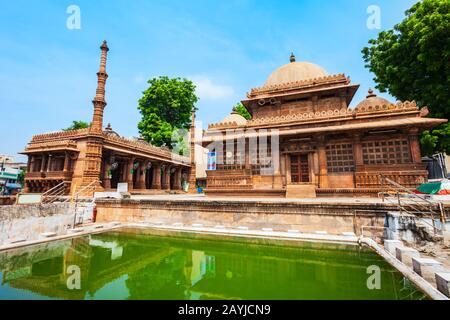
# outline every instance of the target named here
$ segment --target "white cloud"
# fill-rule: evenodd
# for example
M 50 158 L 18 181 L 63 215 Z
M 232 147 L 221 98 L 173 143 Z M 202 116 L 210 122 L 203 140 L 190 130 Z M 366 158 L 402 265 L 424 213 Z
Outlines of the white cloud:
M 215 100 L 229 98 L 235 94 L 234 89 L 230 86 L 222 85 L 214 83 L 212 80 L 205 76 L 198 75 L 196 76 L 191 76 L 187 78 L 191 80 L 195 83 L 197 88 L 196 92 L 199 97 L 204 100 Z

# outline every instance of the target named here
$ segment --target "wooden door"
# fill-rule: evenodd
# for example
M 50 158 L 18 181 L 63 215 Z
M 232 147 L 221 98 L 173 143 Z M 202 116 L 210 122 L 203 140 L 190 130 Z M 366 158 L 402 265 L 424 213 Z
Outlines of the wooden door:
M 292 155 L 290 161 L 291 159 L 291 182 L 294 183 L 309 183 L 310 181 L 310 176 L 308 159 L 308 155 L 306 154 L 304 155 Z

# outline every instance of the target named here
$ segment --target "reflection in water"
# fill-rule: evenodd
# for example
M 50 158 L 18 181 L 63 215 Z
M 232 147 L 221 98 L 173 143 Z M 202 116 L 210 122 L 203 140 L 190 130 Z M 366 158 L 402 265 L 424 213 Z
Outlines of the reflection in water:
M 2 281 L 0 288 L 0 299 L 196 299 L 422 299 L 426 297 L 377 255 L 368 249 L 352 246 L 307 243 L 297 244 L 287 243 L 264 243 L 268 240 L 239 240 L 233 239 L 219 240 L 213 237 L 196 235 L 154 234 L 141 230 L 124 230 L 119 232 L 94 235 L 27 248 L 20 249 L 0 254 L 0 273 Z M 381 290 L 368 290 L 367 285 L 367 268 L 372 265 L 380 266 L 381 270 Z M 68 290 L 68 281 L 79 280 L 80 290 Z M 78 266 L 79 274 L 73 272 L 70 266 Z

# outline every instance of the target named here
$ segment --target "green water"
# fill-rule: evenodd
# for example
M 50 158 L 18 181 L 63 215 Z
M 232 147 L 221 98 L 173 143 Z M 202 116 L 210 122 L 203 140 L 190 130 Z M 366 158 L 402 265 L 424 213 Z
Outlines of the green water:
M 197 299 L 287 299 L 291 300 L 304 299 L 427 299 L 425 295 L 419 291 L 380 257 L 369 249 L 358 246 L 231 238 L 190 234 L 178 234 L 129 229 L 118 232 L 110 232 L 0 253 L 0 299 Z M 377 266 L 381 272 L 380 289 L 368 290 L 367 281 L 371 275 L 367 271 L 369 266 Z

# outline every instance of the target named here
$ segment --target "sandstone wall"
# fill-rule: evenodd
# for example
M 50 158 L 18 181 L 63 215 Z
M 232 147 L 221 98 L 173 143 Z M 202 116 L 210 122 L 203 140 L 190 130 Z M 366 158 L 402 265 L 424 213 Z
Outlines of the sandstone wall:
M 335 205 L 280 202 L 267 203 L 255 201 L 244 201 L 234 200 L 222 201 L 218 200 L 190 201 L 132 200 L 101 200 L 96 202 L 97 208 L 97 222 L 107 222 L 114 221 L 127 222 L 162 223 L 166 224 L 181 223 L 188 225 L 195 224 L 201 224 L 213 227 L 219 225 L 230 227 L 246 226 L 252 229 L 272 228 L 279 231 L 296 230 L 304 232 L 326 231 L 331 234 L 340 234 L 344 232 L 353 232 L 359 235 L 363 226 L 371 226 L 370 232 L 384 233 L 385 221 L 386 214 L 388 210 L 379 205 L 345 204 Z
M 35 240 L 39 239 L 39 234 L 47 232 L 55 232 L 59 234 L 64 234 L 68 228 L 73 222 L 74 217 L 72 208 L 70 210 L 70 204 L 47 204 L 43 205 L 31 205 L 9 206 L 4 206 L 0 207 L 0 245 L 5 244 L 10 241 L 20 239 Z

